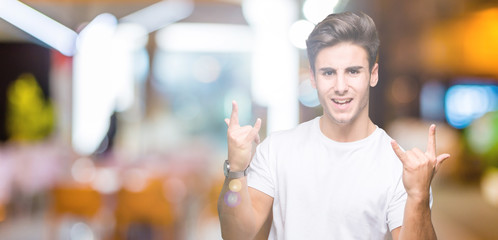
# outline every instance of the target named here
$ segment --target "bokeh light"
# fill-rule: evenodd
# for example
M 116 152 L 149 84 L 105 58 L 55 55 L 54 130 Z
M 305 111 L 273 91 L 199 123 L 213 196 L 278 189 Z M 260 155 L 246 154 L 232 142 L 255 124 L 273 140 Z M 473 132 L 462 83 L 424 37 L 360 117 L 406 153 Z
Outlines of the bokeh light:
M 444 120 L 444 101 L 446 89 L 444 85 L 440 82 L 432 81 L 433 82 L 428 82 L 423 85 L 421 90 L 420 97 L 420 112 L 423 119 L 430 120 L 437 120 L 441 121 Z
M 73 164 L 71 168 L 71 174 L 75 181 L 82 183 L 88 183 L 92 182 L 95 178 L 96 174 L 96 170 L 95 166 L 93 162 L 90 158 L 84 157 L 77 159 Z
M 232 207 L 233 207 L 237 206 L 240 202 L 240 194 L 237 192 L 228 191 L 225 193 L 224 200 L 226 205 Z
M 483 193 L 484 199 L 490 204 L 496 207 L 498 207 L 498 168 L 490 168 L 485 171 L 481 183 L 481 189 Z
M 203 83 L 210 83 L 215 81 L 219 78 L 221 70 L 220 62 L 214 57 L 212 56 L 199 56 L 195 61 L 193 65 L 193 74 L 196 80 Z
M 173 203 L 180 203 L 187 197 L 188 191 L 186 184 L 181 178 L 175 177 L 169 177 L 164 183 L 164 188 L 165 198 L 169 201 Z
M 317 91 L 311 84 L 310 80 L 303 80 L 299 85 L 299 99 L 300 103 L 307 107 L 315 107 L 319 105 L 320 104 Z
M 91 228 L 86 224 L 82 222 L 77 222 L 71 227 L 70 232 L 70 240 L 93 240 L 95 239 L 94 234 Z
M 238 179 L 232 179 L 229 183 L 229 187 L 230 191 L 235 192 L 239 192 L 241 190 L 242 184 L 240 180 Z
M 467 140 L 469 146 L 472 151 L 480 156 L 485 160 L 487 164 L 498 167 L 498 111 L 493 111 L 495 112 L 490 112 L 477 119 L 466 129 L 465 133 Z
M 474 120 L 482 116 L 489 111 L 498 110 L 498 86 L 490 85 L 481 85 L 470 84 L 466 85 L 455 85 L 449 88 L 446 94 L 445 103 L 445 112 L 448 123 L 456 128 L 465 128 Z
M 109 194 L 117 192 L 117 190 L 121 187 L 120 184 L 116 170 L 117 169 L 107 168 L 102 168 L 102 167 L 97 169 L 95 178 L 93 182 L 92 183 L 92 187 L 96 190 L 104 194 Z
M 122 179 L 122 184 L 125 189 L 131 192 L 139 192 L 144 190 L 147 185 L 148 181 L 148 172 L 142 169 L 138 168 L 132 168 L 124 171 Z
M 303 13 L 307 20 L 311 22 L 316 24 L 322 20 L 327 16 L 332 13 L 334 13 L 334 9 L 337 5 L 339 2 L 339 0 L 306 0 L 303 5 Z
M 308 21 L 304 20 L 299 20 L 295 22 L 294 22 L 291 27 L 289 31 L 289 37 L 292 44 L 296 47 L 300 49 L 306 49 L 306 41 L 310 33 L 311 33 L 315 26 L 314 24 Z

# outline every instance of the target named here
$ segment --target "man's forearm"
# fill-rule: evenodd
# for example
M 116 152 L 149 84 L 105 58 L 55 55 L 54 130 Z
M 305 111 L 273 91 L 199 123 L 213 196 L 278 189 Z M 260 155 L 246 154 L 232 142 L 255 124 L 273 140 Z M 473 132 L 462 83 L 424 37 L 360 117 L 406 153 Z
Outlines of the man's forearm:
M 434 228 L 432 224 L 431 215 L 431 211 L 429 203 L 429 196 L 420 198 L 415 198 L 409 196 L 406 202 L 403 225 L 400 232 L 399 236 L 399 240 L 411 240 L 413 239 L 436 240 L 437 238 Z
M 253 209 L 248 191 L 247 182 L 247 178 L 243 177 L 234 181 L 240 181 L 241 186 L 239 192 L 230 192 L 229 184 L 232 179 L 226 179 L 221 193 L 218 199 L 218 209 L 221 226 L 222 236 L 224 240 L 237 239 L 253 239 L 256 233 L 255 214 Z

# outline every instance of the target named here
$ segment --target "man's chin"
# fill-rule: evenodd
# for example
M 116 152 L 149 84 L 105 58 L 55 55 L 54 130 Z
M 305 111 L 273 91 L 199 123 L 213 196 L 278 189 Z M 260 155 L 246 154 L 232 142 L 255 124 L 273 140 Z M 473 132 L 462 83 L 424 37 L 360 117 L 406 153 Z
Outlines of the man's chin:
M 332 123 L 342 126 L 349 125 L 347 124 L 351 123 L 351 119 L 346 117 L 337 117 L 331 116 L 333 117 L 329 117 L 329 119 Z

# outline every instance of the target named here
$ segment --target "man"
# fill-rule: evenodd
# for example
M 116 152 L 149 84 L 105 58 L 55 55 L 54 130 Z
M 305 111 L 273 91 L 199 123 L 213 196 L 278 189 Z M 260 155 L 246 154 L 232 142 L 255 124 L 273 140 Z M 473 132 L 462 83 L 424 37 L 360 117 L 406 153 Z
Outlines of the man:
M 435 144 L 435 125 L 429 128 L 428 146 L 425 153 L 417 148 L 404 152 L 385 132 L 374 124 L 368 116 L 369 102 L 369 89 L 377 84 L 378 76 L 377 52 L 379 41 L 374 22 L 366 14 L 346 12 L 330 15 L 317 25 L 308 38 L 307 43 L 312 86 L 316 88 L 323 111 L 323 115 L 289 130 L 271 134 L 259 145 L 252 159 L 252 142 L 259 142 L 260 119 L 252 126 L 239 126 L 238 107 L 234 101 L 230 119 L 225 120 L 228 126 L 228 159 L 226 163 L 226 180 L 218 202 L 222 234 L 224 239 L 383 239 L 392 234 L 392 239 L 437 239 L 431 220 L 431 201 L 430 184 L 436 171 L 449 154 L 436 155 Z

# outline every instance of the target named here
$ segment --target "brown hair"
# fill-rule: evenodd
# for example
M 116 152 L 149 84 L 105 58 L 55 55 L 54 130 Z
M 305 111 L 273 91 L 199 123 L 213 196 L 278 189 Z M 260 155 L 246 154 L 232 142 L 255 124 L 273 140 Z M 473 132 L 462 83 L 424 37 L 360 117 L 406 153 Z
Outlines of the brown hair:
M 307 46 L 307 52 L 311 68 L 314 74 L 316 57 L 320 51 L 324 48 L 330 47 L 343 42 L 350 42 L 360 46 L 365 49 L 368 55 L 369 66 L 371 70 L 377 59 L 378 50 L 380 42 L 375 24 L 371 18 L 364 13 L 342 12 L 344 13 L 332 14 L 328 15 L 323 21 L 317 24 L 309 36 L 306 42 Z

